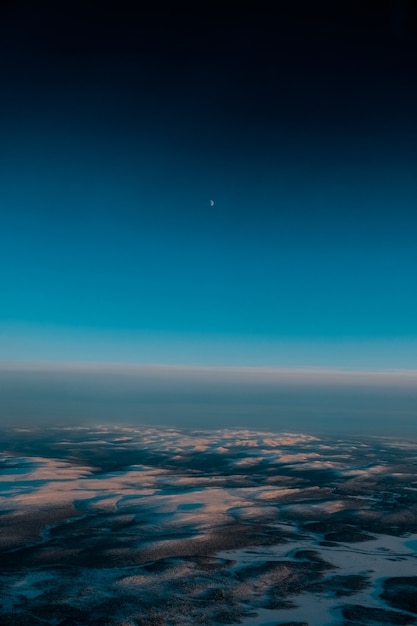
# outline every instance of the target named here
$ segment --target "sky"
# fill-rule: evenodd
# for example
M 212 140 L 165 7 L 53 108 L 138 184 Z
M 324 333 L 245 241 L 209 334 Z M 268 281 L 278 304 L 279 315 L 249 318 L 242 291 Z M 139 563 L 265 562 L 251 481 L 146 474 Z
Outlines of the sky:
M 131 7 L 124 3 L 65 2 L 53 3 L 4 2 L 0 22 L 0 360 L 4 362 L 118 362 L 225 367 L 329 368 L 359 370 L 417 370 L 417 82 L 417 11 L 411 0 L 313 2 L 300 1 L 217 10 L 214 6 L 186 8 L 176 3 Z

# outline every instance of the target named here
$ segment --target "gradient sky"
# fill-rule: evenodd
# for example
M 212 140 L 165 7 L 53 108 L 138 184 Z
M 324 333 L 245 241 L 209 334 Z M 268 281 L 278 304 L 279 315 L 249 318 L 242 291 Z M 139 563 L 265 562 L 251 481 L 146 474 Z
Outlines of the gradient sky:
M 196 5 L 193 14 L 177 5 L 130 9 L 123 3 L 18 3 L 4 2 L 0 23 L 0 335 L 3 360 L 117 361 L 289 367 L 417 368 L 417 10 L 411 1 L 339 1 L 279 3 L 268 11 L 261 4 L 232 14 Z

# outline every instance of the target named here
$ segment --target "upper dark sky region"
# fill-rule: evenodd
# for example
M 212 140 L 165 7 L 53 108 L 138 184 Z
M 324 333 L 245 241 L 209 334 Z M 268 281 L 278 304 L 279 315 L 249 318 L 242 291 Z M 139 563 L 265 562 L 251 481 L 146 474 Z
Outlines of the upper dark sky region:
M 2 2 L 0 22 L 0 248 L 1 286 L 0 333 L 4 340 L 3 358 L 11 360 L 91 360 L 292 367 L 415 368 L 417 328 L 417 6 L 410 0 L 294 1 L 242 4 L 233 9 L 198 3 L 186 7 L 178 3 Z

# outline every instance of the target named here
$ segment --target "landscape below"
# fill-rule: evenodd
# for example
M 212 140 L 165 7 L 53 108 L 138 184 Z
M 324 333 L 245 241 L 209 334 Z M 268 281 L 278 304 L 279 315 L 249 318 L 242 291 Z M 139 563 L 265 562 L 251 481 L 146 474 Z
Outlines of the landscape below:
M 2 430 L 0 458 L 0 626 L 137 626 L 245 624 L 263 626 L 417 624 L 417 441 L 388 437 L 361 437 L 262 432 L 242 429 L 195 431 L 170 428 L 92 426 L 88 427 L 39 429 L 21 428 Z

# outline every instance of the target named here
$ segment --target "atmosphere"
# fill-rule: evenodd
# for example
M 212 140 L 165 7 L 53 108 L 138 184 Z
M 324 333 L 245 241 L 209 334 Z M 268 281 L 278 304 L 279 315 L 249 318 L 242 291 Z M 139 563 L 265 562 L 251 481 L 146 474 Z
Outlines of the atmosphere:
M 417 176 L 416 12 L 409 2 L 370 2 L 279 3 L 273 15 L 259 8 L 235 13 L 164 8 L 144 9 L 86 3 L 41 4 L 5 3 L 1 21 L 1 77 L 0 236 L 1 292 L 0 327 L 5 360 L 58 360 L 293 367 L 416 368 L 417 308 Z

